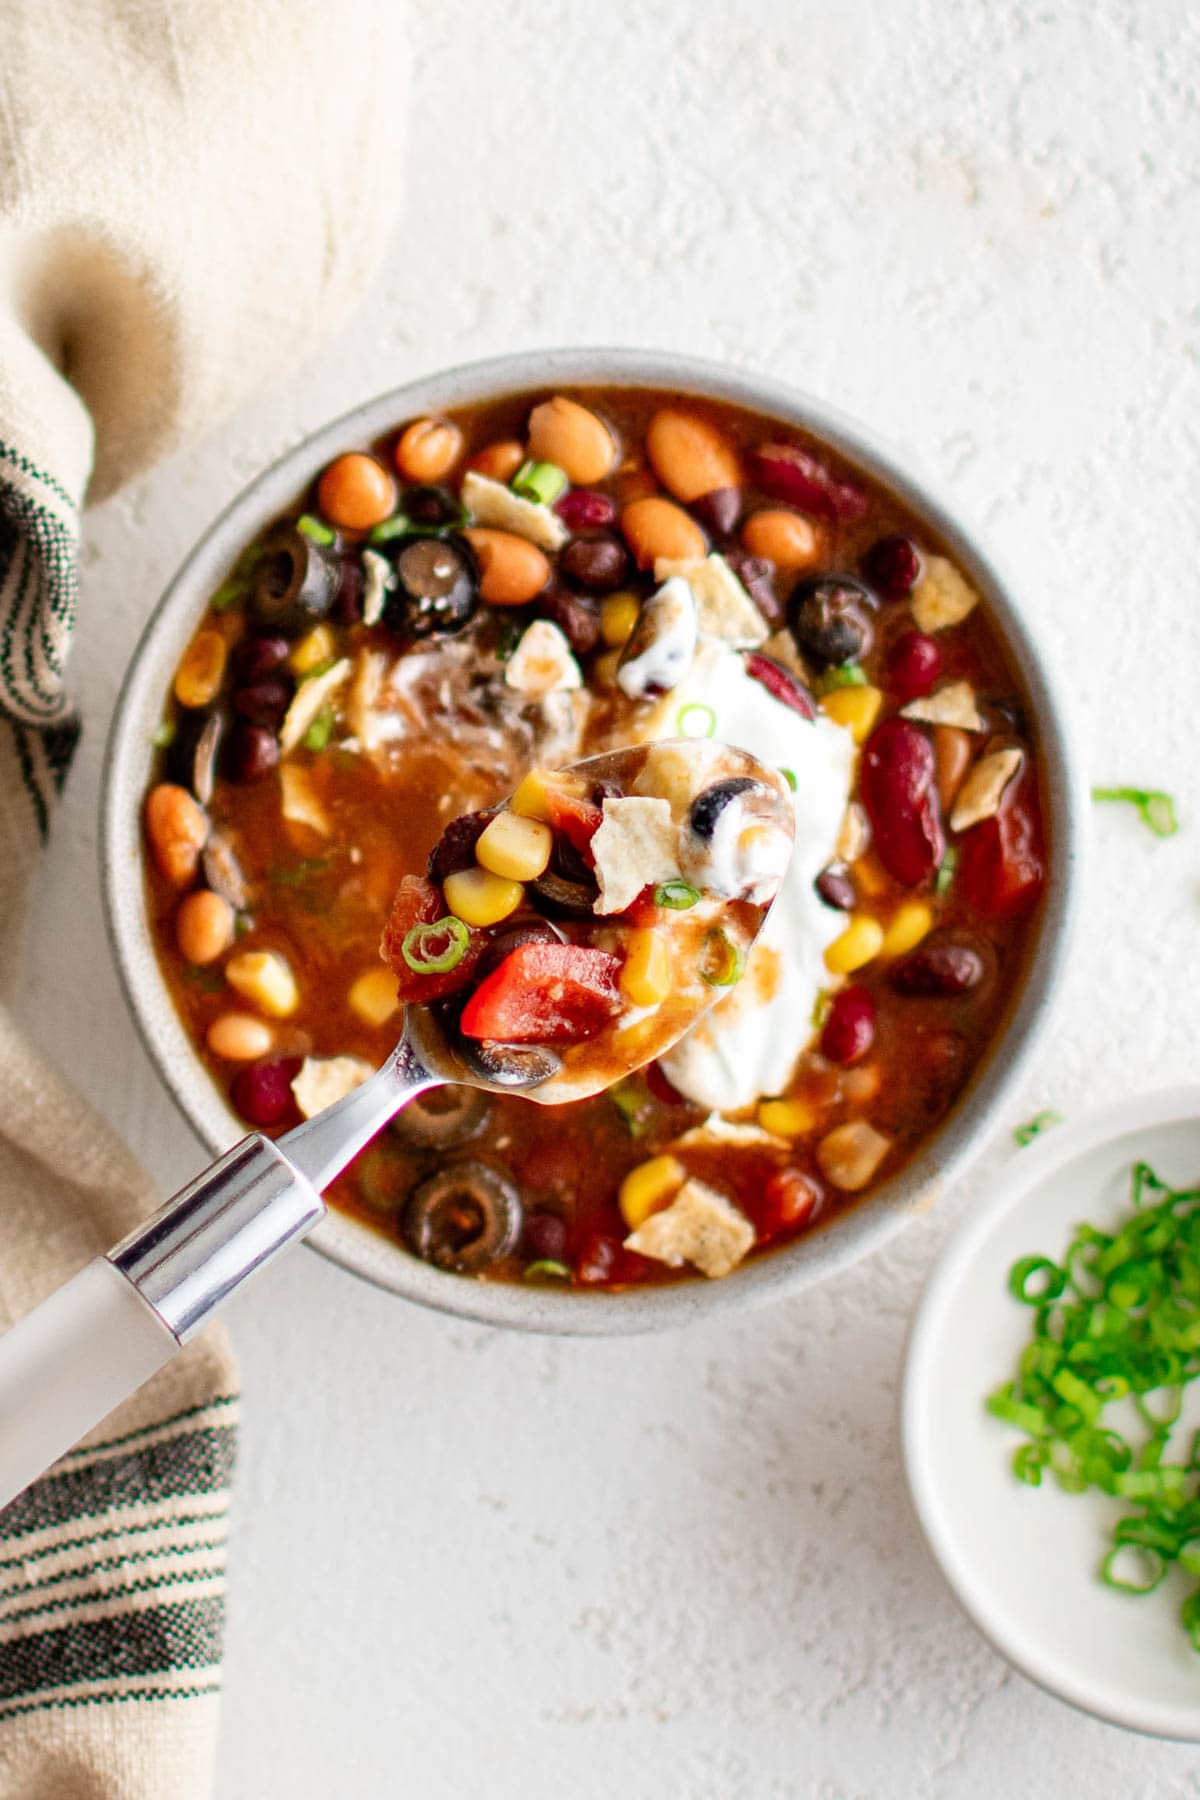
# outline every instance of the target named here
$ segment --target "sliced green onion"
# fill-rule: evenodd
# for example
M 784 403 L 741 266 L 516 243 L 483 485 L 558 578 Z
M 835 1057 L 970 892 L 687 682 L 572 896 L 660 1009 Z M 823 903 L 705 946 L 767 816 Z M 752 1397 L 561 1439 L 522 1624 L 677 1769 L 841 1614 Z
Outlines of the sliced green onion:
M 952 885 L 957 868 L 959 857 L 957 846 L 950 845 L 946 850 L 935 877 L 935 894 L 939 897 L 944 896 Z
M 830 693 L 842 688 L 868 685 L 868 678 L 861 665 L 853 661 L 849 661 L 826 671 L 820 680 L 819 687 L 822 694 Z
M 569 485 L 568 478 L 564 471 L 554 463 L 526 460 L 511 481 L 511 490 L 519 496 L 537 504 L 550 505 L 564 493 Z
M 570 1268 L 559 1260 L 544 1258 L 528 1264 L 523 1273 L 523 1279 L 533 1282 L 556 1280 L 570 1280 L 571 1274 Z
M 371 528 L 366 540 L 369 546 L 382 545 L 409 533 L 411 529 L 410 522 L 406 514 L 398 513 Z
M 261 542 L 250 545 L 240 553 L 234 568 L 234 577 L 245 579 L 254 573 L 263 559 L 270 554 L 269 546 Z
M 308 728 L 302 740 L 303 747 L 314 752 L 323 751 L 328 745 L 335 727 L 336 716 L 332 707 L 325 707 Z
M 310 669 L 306 670 L 299 678 L 298 686 L 305 683 L 321 677 L 334 667 L 338 659 L 334 657 L 329 657 L 319 662 Z
M 785 766 L 781 766 L 779 772 L 787 782 L 790 789 L 794 792 L 798 791 L 798 782 L 794 771 L 790 768 Z
M 712 706 L 699 702 L 691 702 L 680 708 L 676 718 L 676 729 L 680 737 L 696 740 L 714 737 L 718 720 Z
M 296 520 L 296 529 L 316 544 L 323 547 L 332 546 L 336 541 L 336 532 L 321 520 L 310 514 L 303 514 Z
M 272 885 L 286 887 L 296 887 L 303 886 L 315 876 L 325 872 L 332 864 L 333 858 L 306 858 L 292 864 L 276 868 L 270 871 L 269 879 Z
M 617 1083 L 605 1090 L 607 1097 L 621 1118 L 631 1138 L 636 1140 L 644 1136 L 649 1124 L 648 1116 L 652 1103 L 648 1092 L 634 1077 Z
M 431 923 L 419 923 L 410 928 L 402 941 L 401 950 L 406 964 L 417 974 L 447 973 L 458 965 L 468 949 L 470 933 L 465 923 L 451 913 Z
M 209 605 L 212 610 L 221 613 L 231 610 L 245 598 L 249 591 L 249 583 L 236 575 L 219 587 L 210 599 Z
M 1150 1547 L 1123 1543 L 1113 1548 L 1105 1558 L 1101 1566 L 1101 1578 L 1107 1586 L 1129 1594 L 1144 1594 L 1152 1592 L 1161 1582 L 1166 1574 L 1167 1564 L 1162 1555 Z
M 1049 1455 L 1043 1446 L 1032 1444 L 1020 1445 L 1013 1454 L 1012 1465 L 1014 1475 L 1025 1484 L 1035 1487 L 1041 1485 L 1042 1473 L 1049 1460 Z
M 177 731 L 176 721 L 168 719 L 161 722 L 151 735 L 151 745 L 157 749 L 166 749 L 174 742 Z
M 1116 787 L 1112 788 L 1092 787 L 1092 800 L 1099 803 L 1126 803 L 1135 806 L 1143 822 L 1154 835 L 1164 838 L 1173 836 L 1179 828 L 1173 798 L 1169 793 L 1158 790 L 1143 790 L 1132 787 Z
M 1035 1115 L 1028 1121 L 1014 1129 L 1013 1136 L 1018 1147 L 1025 1147 L 1047 1130 L 1062 1122 L 1062 1115 L 1052 1110 L 1043 1110 Z
M 697 904 L 701 897 L 700 891 L 681 879 L 673 878 L 655 887 L 653 894 L 654 905 L 672 910 L 686 910 Z
M 704 941 L 702 965 L 700 971 L 702 978 L 708 985 L 716 987 L 731 987 L 742 977 L 745 965 L 745 953 L 717 927 L 707 933 Z
M 235 938 L 243 938 L 253 929 L 254 921 L 248 914 L 240 912 L 235 915 L 234 926 L 234 932 Z
M 823 989 L 818 991 L 816 998 L 814 1002 L 810 1019 L 811 1026 L 815 1030 L 822 1028 L 832 1008 L 832 991 Z
M 1065 1285 L 1065 1275 L 1058 1266 L 1044 1257 L 1034 1255 L 1021 1259 L 1013 1265 L 1008 1282 L 1009 1290 L 1015 1298 L 1028 1305 L 1040 1305 L 1048 1299 L 1058 1298 Z

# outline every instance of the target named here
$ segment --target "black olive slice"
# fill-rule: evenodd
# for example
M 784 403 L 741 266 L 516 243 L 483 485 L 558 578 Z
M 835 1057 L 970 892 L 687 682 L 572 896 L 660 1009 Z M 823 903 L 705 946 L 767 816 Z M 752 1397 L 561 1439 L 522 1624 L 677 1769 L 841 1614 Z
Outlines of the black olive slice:
M 421 537 L 402 540 L 390 558 L 398 582 L 387 598 L 384 621 L 394 630 L 409 639 L 460 632 L 472 620 L 479 605 L 477 564 L 469 545 L 457 537 Z
M 693 833 L 704 840 L 711 839 L 719 817 L 727 805 L 737 797 L 759 785 L 749 777 L 727 779 L 714 784 L 700 793 L 692 803 L 689 815 L 689 825 Z
M 212 801 L 216 774 L 218 753 L 227 721 L 220 711 L 212 711 L 207 716 L 197 741 L 192 763 L 191 787 L 195 797 L 206 809 Z
M 418 1185 L 408 1200 L 403 1222 L 405 1240 L 416 1255 L 442 1269 L 463 1273 L 478 1273 L 516 1248 L 522 1225 L 522 1203 L 517 1189 L 508 1174 L 482 1160 L 469 1159 L 444 1167 Z
M 284 525 L 271 532 L 257 568 L 252 604 L 256 618 L 270 627 L 286 631 L 296 631 L 324 617 L 331 610 L 338 593 L 340 578 L 339 562 L 328 548 L 317 544 L 294 526 Z
M 877 606 L 876 598 L 865 585 L 847 576 L 836 575 L 803 582 L 792 593 L 788 611 L 790 630 L 800 650 L 822 666 L 829 667 L 860 660 L 870 648 L 873 637 L 872 615 Z
M 518 1090 L 535 1086 L 557 1074 L 562 1066 L 561 1058 L 544 1046 L 513 1045 L 487 1040 L 473 1040 L 460 1038 L 457 1048 L 462 1061 L 472 1073 L 497 1086 L 508 1087 Z
M 488 1097 L 483 1090 L 465 1086 L 445 1086 L 409 1103 L 392 1121 L 391 1130 L 406 1143 L 442 1150 L 458 1147 L 477 1135 L 485 1123 L 489 1109 Z
M 202 854 L 202 866 L 207 885 L 227 901 L 238 912 L 246 911 L 249 901 L 249 888 L 239 861 L 228 839 L 219 832 L 212 832 Z
M 590 882 L 572 880 L 548 870 L 529 884 L 529 892 L 535 899 L 538 906 L 552 917 L 570 919 L 590 918 L 594 912 L 594 903 L 598 894 L 598 885 L 594 878 Z

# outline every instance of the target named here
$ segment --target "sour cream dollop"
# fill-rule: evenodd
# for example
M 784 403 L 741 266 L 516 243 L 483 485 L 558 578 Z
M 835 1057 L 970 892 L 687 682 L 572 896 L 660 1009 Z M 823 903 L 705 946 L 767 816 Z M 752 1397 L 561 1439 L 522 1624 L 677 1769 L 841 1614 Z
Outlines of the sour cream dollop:
M 746 672 L 744 657 L 723 643 L 703 639 L 686 676 L 653 710 L 638 728 L 642 742 L 680 736 L 680 716 L 688 706 L 712 710 L 716 739 L 751 753 L 768 765 L 788 770 L 795 779 L 796 844 L 777 900 L 748 958 L 742 981 L 661 1060 L 665 1073 L 680 1092 L 701 1106 L 724 1112 L 737 1111 L 786 1088 L 799 1057 L 815 1035 L 814 1008 L 821 989 L 829 984 L 823 953 L 844 926 L 844 917 L 822 903 L 812 884 L 832 858 L 852 787 L 857 752 L 849 733 L 822 714 L 811 722 L 780 701 Z

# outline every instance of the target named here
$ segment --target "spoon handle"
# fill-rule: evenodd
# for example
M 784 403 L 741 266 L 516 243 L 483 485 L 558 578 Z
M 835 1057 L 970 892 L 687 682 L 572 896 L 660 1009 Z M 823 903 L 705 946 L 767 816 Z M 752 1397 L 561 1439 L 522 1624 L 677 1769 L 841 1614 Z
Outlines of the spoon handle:
M 0 1510 L 8 1505 L 51 1464 L 158 1371 L 250 1276 L 311 1230 L 325 1214 L 322 1190 L 409 1099 L 440 1084 L 404 1039 L 390 1059 L 360 1088 L 274 1143 L 258 1134 L 248 1135 L 103 1257 L 97 1258 L 0 1337 Z

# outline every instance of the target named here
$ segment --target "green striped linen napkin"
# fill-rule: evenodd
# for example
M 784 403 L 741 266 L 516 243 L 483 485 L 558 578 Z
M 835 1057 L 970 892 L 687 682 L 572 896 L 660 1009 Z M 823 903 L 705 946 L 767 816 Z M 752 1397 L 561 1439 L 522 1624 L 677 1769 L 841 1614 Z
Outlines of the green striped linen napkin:
M 396 209 L 405 104 L 399 9 L 389 0 L 100 0 L 8 0 L 0 75 L 0 991 L 19 954 L 24 891 L 79 732 L 62 681 L 79 595 L 80 500 L 110 494 L 165 451 L 214 422 L 248 385 L 276 378 L 319 344 L 368 281 Z M 15 1800 L 197 1800 L 210 1792 L 221 1680 L 227 1515 L 238 1428 L 235 1369 L 222 1333 L 207 1333 L 0 1516 L 0 1797 Z M 6 1326 L 121 1235 L 157 1201 L 131 1153 L 38 1056 L 0 1004 L 0 1327 Z

